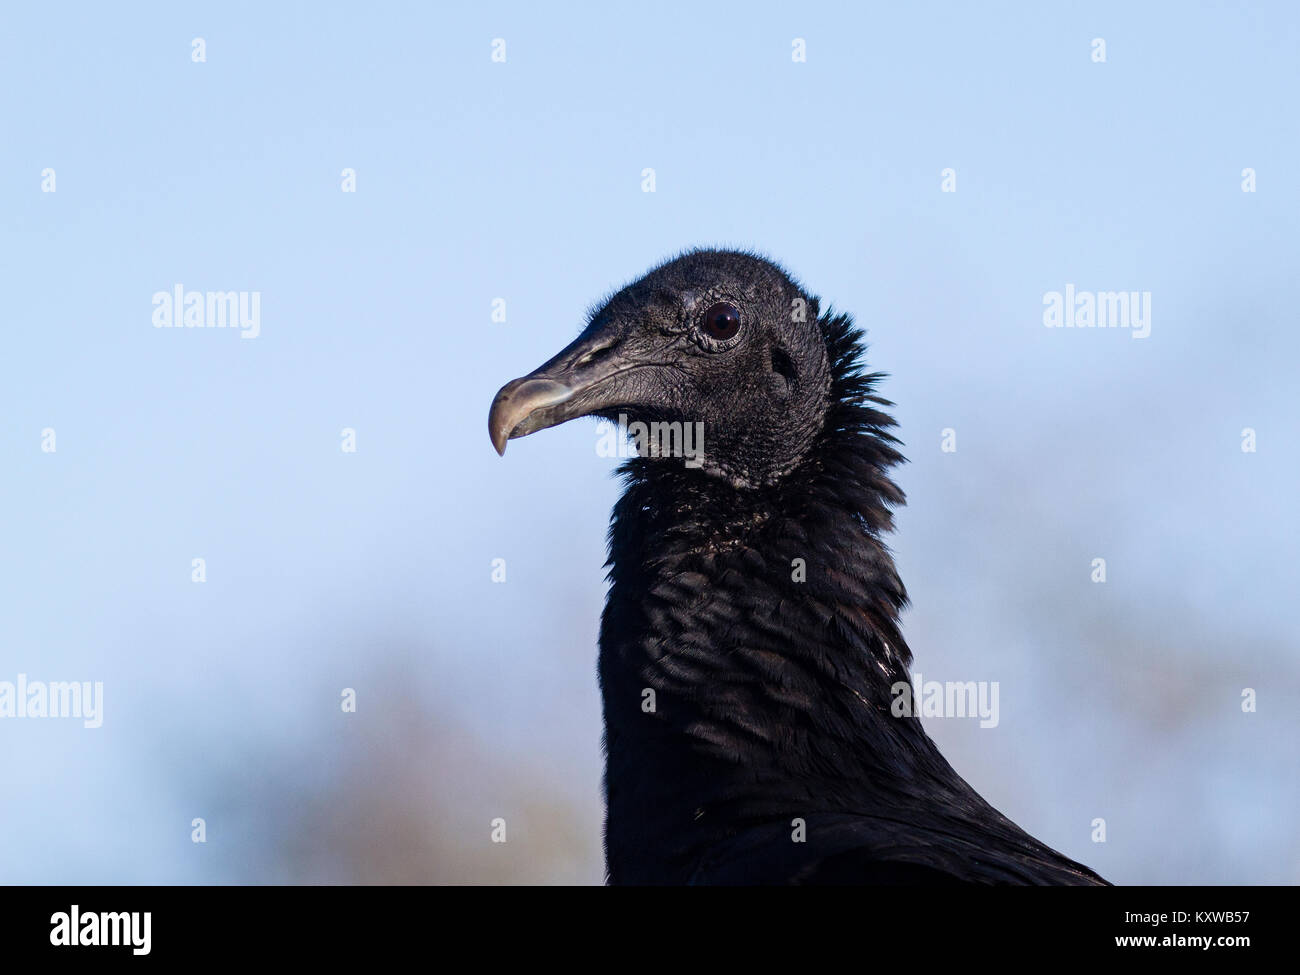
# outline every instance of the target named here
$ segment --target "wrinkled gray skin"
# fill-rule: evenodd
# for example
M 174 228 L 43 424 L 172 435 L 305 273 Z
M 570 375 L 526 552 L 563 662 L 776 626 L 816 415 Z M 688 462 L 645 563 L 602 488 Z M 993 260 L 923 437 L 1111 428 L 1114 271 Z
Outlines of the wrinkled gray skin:
M 498 451 L 504 453 L 506 441 L 582 416 L 627 417 L 629 422 L 703 423 L 703 470 L 740 488 L 767 485 L 795 466 L 812 444 L 824 418 L 830 379 L 825 343 L 817 327 L 817 302 L 772 264 L 744 252 L 698 251 L 668 261 L 619 291 L 591 316 L 589 325 L 574 342 L 537 370 L 508 384 L 496 396 L 489 419 L 489 432 Z M 728 302 L 740 312 L 741 326 L 736 336 L 720 342 L 703 332 L 701 318 L 716 302 Z

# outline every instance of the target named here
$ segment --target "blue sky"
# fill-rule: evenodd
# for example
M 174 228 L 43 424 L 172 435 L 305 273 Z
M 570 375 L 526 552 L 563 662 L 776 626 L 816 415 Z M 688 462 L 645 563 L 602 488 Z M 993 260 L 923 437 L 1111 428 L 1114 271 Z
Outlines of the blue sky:
M 1120 883 L 1300 881 L 1297 589 L 1296 243 L 1300 16 L 1290 4 L 680 5 L 559 12 L 502 3 L 471 12 L 423 5 L 217 5 L 14 9 L 0 38 L 0 261 L 10 312 L 1 367 L 0 676 L 105 682 L 105 726 L 0 719 L 0 879 L 18 882 L 206 882 L 389 879 L 372 848 L 347 858 L 319 838 L 308 857 L 294 837 L 330 835 L 315 811 L 374 801 L 329 827 L 352 836 L 396 806 L 376 847 L 426 850 L 430 880 L 599 881 L 599 703 L 593 674 L 605 525 L 617 488 L 585 422 L 491 451 L 484 422 L 495 389 L 547 359 L 577 332 L 590 303 L 683 247 L 724 243 L 762 250 L 865 326 L 911 461 L 898 475 L 910 498 L 893 545 L 914 601 L 904 627 L 926 678 L 1000 681 L 1003 718 L 996 730 L 944 719 L 927 725 L 960 772 L 1022 826 Z M 1152 334 L 1043 328 L 1043 295 L 1066 288 L 1151 292 Z M 261 293 L 260 333 L 153 328 L 151 297 L 174 288 Z M 483 842 L 493 815 L 521 824 L 506 859 Z M 340 688 L 358 689 L 358 714 L 339 714 Z M 189 842 L 194 816 L 208 820 L 209 843 Z M 491 559 L 507 559 L 508 583 L 490 582 Z M 1258 690 L 1259 712 L 1241 713 L 1242 688 Z M 1109 564 L 1104 586 L 1088 579 L 1096 556 Z M 1093 818 L 1108 820 L 1108 842 L 1091 842 Z M 807 63 L 791 62 L 792 39 L 806 39 Z M 192 558 L 206 559 L 207 582 L 191 582 Z M 956 170 L 957 193 L 939 191 L 944 168 Z M 340 450 L 341 429 L 356 430 L 356 453 Z M 958 451 L 939 450 L 945 428 L 957 430 Z

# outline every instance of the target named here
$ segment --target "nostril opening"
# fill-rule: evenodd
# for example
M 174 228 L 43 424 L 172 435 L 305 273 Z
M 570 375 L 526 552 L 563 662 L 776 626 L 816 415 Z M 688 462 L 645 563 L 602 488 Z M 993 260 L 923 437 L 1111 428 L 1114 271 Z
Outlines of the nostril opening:
M 592 365 L 609 357 L 613 352 L 613 346 L 611 345 L 595 349 L 583 355 L 575 364 L 577 367 L 584 367 Z

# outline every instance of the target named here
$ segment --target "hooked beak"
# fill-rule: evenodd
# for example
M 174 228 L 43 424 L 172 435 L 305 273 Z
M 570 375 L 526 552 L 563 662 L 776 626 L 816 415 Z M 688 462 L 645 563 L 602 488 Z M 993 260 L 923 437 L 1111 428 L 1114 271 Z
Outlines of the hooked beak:
M 619 374 L 637 368 L 637 364 L 620 358 L 613 349 L 618 340 L 602 328 L 587 330 L 565 349 L 532 373 L 509 382 L 496 394 L 489 413 L 488 426 L 493 446 L 503 456 L 507 441 L 627 402 L 623 384 L 611 381 Z

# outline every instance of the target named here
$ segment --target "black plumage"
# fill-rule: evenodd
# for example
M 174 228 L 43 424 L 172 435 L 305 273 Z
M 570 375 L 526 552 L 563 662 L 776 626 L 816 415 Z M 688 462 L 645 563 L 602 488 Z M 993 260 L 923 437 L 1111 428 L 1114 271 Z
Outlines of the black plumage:
M 577 340 L 540 369 L 503 387 L 488 422 L 495 445 L 583 414 L 650 423 L 703 424 L 703 457 L 642 456 L 624 463 L 625 492 L 615 507 L 609 533 L 609 593 L 601 624 L 599 667 L 605 722 L 608 880 L 612 883 L 960 883 L 1103 884 L 1097 874 L 1036 841 L 986 803 L 947 763 L 916 718 L 892 713 L 895 686 L 907 681 L 911 654 L 897 624 L 908 597 L 882 537 L 892 529 L 891 509 L 905 501 L 888 472 L 901 459 L 875 375 L 864 373 L 862 336 L 846 315 L 826 311 L 779 267 L 750 253 L 694 251 L 659 266 L 600 305 Z

